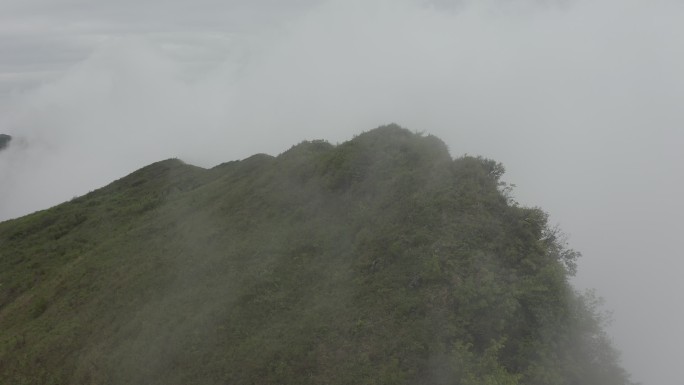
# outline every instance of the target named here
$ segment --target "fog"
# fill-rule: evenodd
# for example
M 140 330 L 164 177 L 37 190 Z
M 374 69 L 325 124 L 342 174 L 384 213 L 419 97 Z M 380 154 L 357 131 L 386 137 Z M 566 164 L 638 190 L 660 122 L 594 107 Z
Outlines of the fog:
M 336 144 L 364 131 L 391 122 L 444 139 L 454 157 L 466 153 L 495 158 L 507 167 L 506 181 L 516 184 L 515 196 L 523 204 L 543 207 L 568 235 L 571 246 L 583 253 L 576 285 L 596 288 L 614 314 L 610 331 L 634 380 L 661 385 L 677 384 L 679 347 L 684 345 L 684 334 L 680 329 L 679 294 L 684 286 L 677 278 L 684 264 L 676 240 L 684 231 L 680 217 L 684 212 L 684 113 L 680 105 L 684 97 L 684 2 L 673 0 L 462 1 L 376 0 L 261 2 L 88 2 L 5 0 L 0 7 L 0 130 L 14 137 L 9 148 L 0 152 L 0 220 L 27 214 L 89 192 L 154 161 L 174 157 L 205 167 L 263 152 L 275 155 L 304 139 L 326 139 Z

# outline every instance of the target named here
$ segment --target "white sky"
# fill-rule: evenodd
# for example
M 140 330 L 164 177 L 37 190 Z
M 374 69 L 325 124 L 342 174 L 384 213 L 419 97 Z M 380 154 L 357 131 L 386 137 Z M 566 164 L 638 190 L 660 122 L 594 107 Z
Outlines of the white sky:
M 577 285 L 596 288 L 615 314 L 611 332 L 630 372 L 643 384 L 678 385 L 680 349 L 684 344 L 680 298 L 684 284 L 677 279 L 684 264 L 678 241 L 684 230 L 681 219 L 684 209 L 684 107 L 684 2 L 676 0 L 457 1 L 437 0 L 162 1 L 4 0 L 0 3 L 0 132 L 16 136 L 10 148 L 0 153 L 0 220 L 51 206 L 102 186 L 149 163 L 174 156 L 207 167 L 260 152 L 276 154 L 305 139 L 323 138 L 337 143 L 378 125 L 393 122 L 443 138 L 454 156 L 477 153 L 503 162 L 521 203 L 542 206 L 570 237 L 570 244 L 583 253 Z

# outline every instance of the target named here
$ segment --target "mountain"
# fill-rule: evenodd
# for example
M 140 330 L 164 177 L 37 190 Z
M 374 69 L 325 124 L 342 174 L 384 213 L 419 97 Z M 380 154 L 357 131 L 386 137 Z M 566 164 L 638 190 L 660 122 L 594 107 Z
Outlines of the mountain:
M 500 181 L 504 166 L 491 160 L 468 156 L 452 159 L 443 141 L 391 125 L 372 130 L 336 146 L 323 141 L 304 141 L 276 157 L 260 154 L 205 170 L 173 159 L 152 164 L 102 188 L 50 209 L 0 224 L 0 384 L 461 384 L 466 385 L 631 384 L 606 336 L 594 296 L 577 293 L 569 283 L 579 253 L 567 248 L 559 231 L 549 227 L 543 210 L 518 206 L 511 198 L 508 186 Z
M 0 134 L 0 150 L 2 150 L 6 148 L 9 144 L 12 138 L 10 135 L 2 134 Z

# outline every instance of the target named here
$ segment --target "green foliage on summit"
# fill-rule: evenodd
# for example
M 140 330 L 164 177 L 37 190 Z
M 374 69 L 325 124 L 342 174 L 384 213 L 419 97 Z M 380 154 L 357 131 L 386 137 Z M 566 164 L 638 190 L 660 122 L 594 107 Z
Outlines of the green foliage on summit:
M 568 283 L 578 254 L 567 248 L 559 232 L 549 227 L 543 210 L 515 205 L 500 179 L 504 167 L 490 160 L 472 157 L 453 159 L 442 141 L 391 125 L 378 128 L 337 146 L 321 141 L 303 142 L 278 156 L 257 155 L 206 170 L 172 160 L 152 164 L 101 189 L 48 210 L 0 224 L 0 384 L 302 384 L 621 385 L 630 383 L 604 333 L 594 297 L 577 294 Z

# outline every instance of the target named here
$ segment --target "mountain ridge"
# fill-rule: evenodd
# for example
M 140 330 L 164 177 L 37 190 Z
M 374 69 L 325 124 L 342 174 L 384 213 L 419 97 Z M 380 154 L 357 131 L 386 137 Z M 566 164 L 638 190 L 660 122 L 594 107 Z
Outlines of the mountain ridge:
M 204 169 L 172 159 L 154 163 L 102 188 L 50 209 L 0 224 L 0 381 L 9 383 L 172 384 L 278 383 L 393 384 L 629 384 L 629 376 L 624 372 L 603 328 L 593 298 L 578 294 L 568 283 L 578 254 L 566 246 L 540 209 L 517 206 L 507 194 L 501 181 L 503 165 L 476 156 L 452 159 L 444 142 L 390 124 L 364 133 L 336 146 L 321 140 L 301 142 L 276 157 L 262 154 Z

